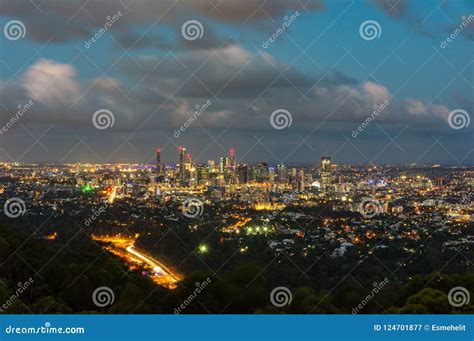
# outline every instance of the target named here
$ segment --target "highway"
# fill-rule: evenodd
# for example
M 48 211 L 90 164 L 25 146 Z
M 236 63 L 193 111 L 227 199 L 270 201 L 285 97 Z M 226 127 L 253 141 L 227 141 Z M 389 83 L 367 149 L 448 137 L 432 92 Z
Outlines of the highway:
M 136 234 L 135 238 L 123 236 L 119 235 L 109 236 L 110 235 L 102 236 L 92 235 L 93 240 L 99 241 L 105 243 L 112 243 L 115 247 L 105 246 L 104 248 L 127 261 L 130 266 L 136 265 L 138 262 L 143 270 L 147 270 L 146 275 L 150 277 L 155 283 L 166 288 L 173 289 L 177 287 L 177 283 L 182 280 L 181 276 L 177 275 L 162 263 L 140 251 L 133 247 L 137 236 Z
M 163 276 L 169 277 L 172 281 L 174 283 L 178 282 L 179 280 L 167 267 L 160 262 L 150 257 L 145 255 L 134 249 L 134 245 L 131 245 L 126 248 L 128 252 L 140 259 L 150 266 L 153 270 L 154 271 L 160 274 Z

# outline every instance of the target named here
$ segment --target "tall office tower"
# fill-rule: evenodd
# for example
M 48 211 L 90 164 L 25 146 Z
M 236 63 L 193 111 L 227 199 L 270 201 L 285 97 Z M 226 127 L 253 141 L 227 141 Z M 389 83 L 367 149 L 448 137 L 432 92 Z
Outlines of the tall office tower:
M 219 172 L 222 174 L 224 174 L 227 168 L 228 158 L 226 157 L 222 157 L 220 158 L 219 167 Z
M 275 181 L 275 168 L 273 167 L 269 167 L 269 176 L 268 176 L 270 183 L 274 183 Z
M 288 183 L 287 182 L 287 170 L 285 166 L 281 164 L 277 166 L 277 170 L 276 179 L 277 183 L 284 184 Z
M 290 170 L 289 179 L 288 179 L 290 184 L 295 185 L 297 181 L 297 169 L 295 168 L 291 168 Z
M 249 180 L 249 168 L 247 164 L 240 164 L 238 167 L 238 178 L 239 184 L 247 184 Z
M 195 166 L 194 168 L 194 165 L 190 163 L 188 163 L 187 166 L 187 173 L 186 180 L 188 185 L 191 186 L 195 186 L 197 183 L 197 170 Z
M 261 183 L 269 180 L 269 173 L 268 164 L 264 162 L 262 162 L 257 165 L 256 164 L 255 173 L 255 179 L 256 181 Z
M 179 178 L 182 185 L 183 183 L 184 185 L 186 172 L 185 167 L 185 162 L 186 148 L 185 148 L 181 146 L 178 148 L 179 152 Z
M 321 180 L 321 186 L 323 190 L 323 191 L 327 191 L 331 183 L 331 158 L 329 157 L 322 157 L 321 160 L 320 172 Z
M 197 184 L 203 186 L 209 185 L 208 184 L 209 174 L 209 170 L 207 166 L 204 164 L 200 164 L 196 166 L 197 176 Z
M 229 168 L 233 171 L 237 170 L 236 169 L 236 165 L 235 150 L 234 148 L 233 148 L 231 148 L 229 152 Z
M 217 187 L 218 185 L 219 177 L 219 173 L 215 170 L 210 170 L 208 176 L 209 185 L 213 187 Z
M 235 149 L 233 148 L 231 148 L 229 152 L 229 159 L 228 164 L 229 176 L 228 174 L 230 184 L 235 184 L 238 182 L 237 169 L 235 154 Z
M 163 175 L 163 165 L 161 163 L 161 151 L 160 149 L 156 149 L 156 171 L 158 175 L 159 176 Z
M 300 169 L 297 176 L 297 191 L 299 192 L 303 192 L 305 188 L 305 184 L 304 180 L 305 176 L 304 171 L 303 169 Z
M 215 161 L 213 160 L 208 160 L 208 163 L 207 163 L 209 171 L 210 171 L 214 170 L 215 166 Z

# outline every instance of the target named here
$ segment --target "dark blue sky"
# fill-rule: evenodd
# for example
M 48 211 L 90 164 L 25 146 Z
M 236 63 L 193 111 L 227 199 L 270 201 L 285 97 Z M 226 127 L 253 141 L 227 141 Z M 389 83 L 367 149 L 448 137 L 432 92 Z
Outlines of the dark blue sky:
M 336 162 L 474 164 L 473 113 L 473 71 L 474 7 L 471 1 L 414 1 L 392 0 L 357 1 L 276 1 L 136 0 L 129 3 L 112 0 L 89 2 L 74 0 L 33 3 L 28 0 L 4 0 L 0 6 L 1 24 L 4 29 L 0 41 L 0 126 L 0 160 L 28 162 L 152 162 L 155 147 L 161 147 L 164 162 L 176 162 L 178 145 L 185 145 L 198 161 L 216 159 L 235 146 L 237 158 L 250 162 L 262 160 L 273 162 L 316 162 L 322 154 L 330 154 Z M 189 36 L 181 29 L 194 23 L 198 36 Z M 112 119 L 98 130 L 96 119 L 104 114 Z M 275 129 L 274 116 L 288 119 Z M 25 107 L 21 115 L 17 114 L 19 104 Z

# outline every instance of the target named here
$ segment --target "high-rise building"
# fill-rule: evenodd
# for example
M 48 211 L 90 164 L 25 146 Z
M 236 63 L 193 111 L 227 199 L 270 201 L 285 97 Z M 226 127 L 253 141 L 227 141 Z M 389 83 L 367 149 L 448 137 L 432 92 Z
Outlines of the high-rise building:
M 186 173 L 185 164 L 186 148 L 185 148 L 181 146 L 178 148 L 179 152 L 179 178 L 182 185 L 185 183 Z
M 304 183 L 305 178 L 304 169 L 300 169 L 297 176 L 297 191 L 300 192 L 304 192 L 305 188 L 305 181 Z
M 236 169 L 236 165 L 235 150 L 234 148 L 233 148 L 231 148 L 229 152 L 229 168 L 233 171 L 237 170 Z
M 228 167 L 229 162 L 229 158 L 225 157 L 221 157 L 220 159 L 219 166 L 219 170 L 221 174 L 224 174 L 226 171 Z
M 321 186 L 324 192 L 328 190 L 330 185 L 331 185 L 331 176 L 332 178 L 331 169 L 331 158 L 327 156 L 323 157 L 321 157 L 320 174 L 321 180 Z
M 247 184 L 249 180 L 249 168 L 247 164 L 240 164 L 238 167 L 238 180 L 239 184 Z
M 160 149 L 156 149 L 156 171 L 158 176 L 164 175 L 163 174 L 163 165 L 161 163 L 161 151 Z
M 269 180 L 269 171 L 268 164 L 264 162 L 262 162 L 254 166 L 253 173 L 253 179 L 257 182 L 262 183 Z
M 268 178 L 271 183 L 274 183 L 275 181 L 275 168 L 273 167 L 269 167 L 269 169 Z
M 197 181 L 198 185 L 204 185 L 202 186 L 208 185 L 209 174 L 209 170 L 207 166 L 204 164 L 200 164 L 196 166 L 197 177 Z
M 237 168 L 235 154 L 235 149 L 233 148 L 231 148 L 229 152 L 228 171 L 229 174 L 228 175 L 229 183 L 231 184 L 235 184 L 238 182 L 237 175 Z
M 286 184 L 287 182 L 287 170 L 285 166 L 281 164 L 277 166 L 276 182 L 282 184 Z

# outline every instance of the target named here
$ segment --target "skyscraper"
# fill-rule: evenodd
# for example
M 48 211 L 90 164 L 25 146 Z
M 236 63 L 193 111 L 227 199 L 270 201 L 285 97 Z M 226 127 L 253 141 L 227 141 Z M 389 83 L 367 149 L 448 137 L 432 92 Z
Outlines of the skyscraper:
M 269 180 L 269 173 L 268 164 L 264 162 L 261 162 L 253 167 L 253 179 L 257 182 L 262 183 Z
M 228 167 L 229 169 L 229 183 L 231 184 L 235 184 L 238 182 L 237 175 L 237 168 L 235 154 L 235 149 L 233 148 L 231 148 L 229 152 L 229 163 Z
M 158 176 L 161 176 L 163 173 L 163 167 L 161 163 L 161 151 L 158 147 L 158 149 L 156 149 L 156 171 Z
M 185 164 L 186 148 L 185 148 L 181 146 L 178 148 L 179 152 L 179 178 L 182 185 L 184 184 L 185 180 L 185 176 L 186 172 L 185 168 Z
M 238 180 L 239 184 L 247 184 L 249 179 L 249 168 L 247 164 L 239 164 L 238 169 Z
M 284 184 L 288 183 L 287 182 L 287 171 L 286 167 L 282 164 L 281 164 L 277 166 L 277 178 L 276 176 L 277 183 Z
M 204 164 L 200 164 L 196 166 L 197 174 L 197 184 L 200 185 L 208 185 L 209 174 L 209 170 L 207 166 Z

